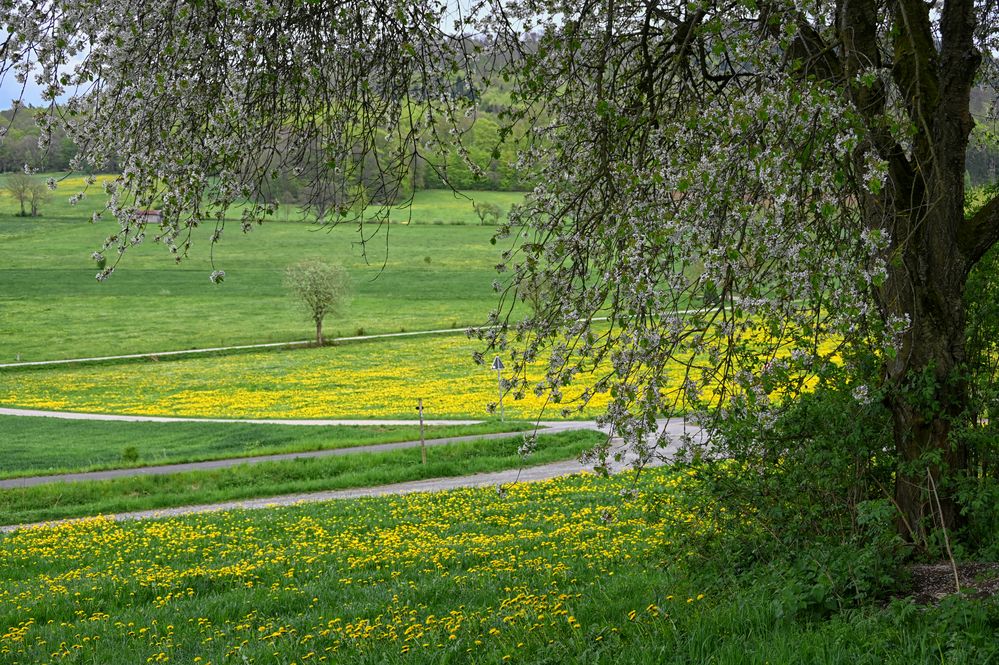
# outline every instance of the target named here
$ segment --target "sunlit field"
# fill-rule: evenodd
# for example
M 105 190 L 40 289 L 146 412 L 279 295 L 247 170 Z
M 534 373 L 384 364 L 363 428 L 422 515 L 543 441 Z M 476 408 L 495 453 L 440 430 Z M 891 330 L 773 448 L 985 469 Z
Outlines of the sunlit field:
M 0 665 L 999 665 L 999 57 L 999 0 L 899 2 L 319 2 L 315 0 L 199 2 L 0 0 L 0 195 Z M 117 170 L 104 176 L 38 172 L 73 168 Z
M 752 529 L 745 516 L 720 517 L 702 509 L 712 492 L 694 470 L 659 470 L 604 479 L 588 476 L 524 485 L 347 501 L 290 508 L 118 523 L 97 519 L 0 535 L 0 624 L 0 661 L 14 665 L 69 662 L 134 663 L 617 663 L 986 662 L 996 655 L 994 635 L 984 614 L 953 615 L 945 608 L 918 608 L 904 601 L 878 611 L 851 610 L 818 621 L 795 615 L 793 596 L 759 570 L 755 577 L 704 566 L 701 552 L 736 523 Z
M 421 192 L 411 211 L 396 211 L 398 222 L 384 228 L 363 248 L 356 228 L 345 226 L 329 230 L 296 220 L 295 211 L 283 208 L 277 220 L 242 235 L 236 222 L 226 229 L 211 257 L 208 226 L 197 229 L 189 258 L 178 264 L 166 248 L 150 241 L 127 252 L 112 278 L 101 284 L 94 279 L 97 269 L 90 256 L 118 226 L 112 219 L 91 224 L 85 201 L 74 208 L 62 202 L 62 187 L 55 201 L 43 207 L 40 218 L 18 218 L 9 196 L 0 198 L 0 363 L 158 351 L 311 339 L 315 330 L 283 282 L 285 267 L 305 257 L 317 257 L 344 265 L 353 280 L 350 301 L 341 314 L 327 318 L 325 330 L 328 337 L 458 327 L 482 323 L 497 301 L 491 286 L 500 249 L 488 243 L 494 229 L 478 225 L 471 202 L 446 192 Z M 495 200 L 506 210 L 520 194 L 476 193 L 477 198 Z M 215 268 L 227 272 L 224 282 L 215 286 L 207 279 Z
M 30 408 L 101 413 L 246 418 L 416 418 L 416 400 L 422 398 L 427 418 L 481 418 L 489 416 L 488 405 L 498 401 L 497 373 L 472 362 L 472 353 L 482 345 L 461 335 L 438 335 L 416 338 L 387 339 L 322 348 L 247 353 L 225 356 L 0 372 L 0 404 Z M 529 419 L 538 417 L 546 400 L 531 393 L 518 402 L 508 396 L 503 402 L 507 417 Z M 608 395 L 598 395 L 578 417 L 591 417 L 607 404 Z M 559 408 L 549 408 L 543 416 L 547 418 L 559 418 Z

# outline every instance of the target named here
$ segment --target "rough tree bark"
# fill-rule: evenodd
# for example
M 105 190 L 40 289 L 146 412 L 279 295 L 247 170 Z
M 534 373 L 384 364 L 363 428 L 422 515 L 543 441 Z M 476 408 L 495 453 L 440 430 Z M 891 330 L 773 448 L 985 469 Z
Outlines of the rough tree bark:
M 897 355 L 886 360 L 884 369 L 900 467 L 896 474 L 895 500 L 899 510 L 898 531 L 913 542 L 922 542 L 934 521 L 949 528 L 960 527 L 961 517 L 947 479 L 967 471 L 968 457 L 964 446 L 952 438 L 953 425 L 967 408 L 968 393 L 964 371 L 966 322 L 964 291 L 970 269 L 996 240 L 997 229 L 991 205 L 974 219 L 965 220 L 965 155 L 974 123 L 970 111 L 970 93 L 982 58 L 973 41 L 977 17 L 972 0 L 950 0 L 943 5 L 940 16 L 940 43 L 933 40 L 931 6 L 918 0 L 899 0 L 888 3 L 894 29 L 891 77 L 904 98 L 903 107 L 915 131 L 909 156 L 899 145 L 884 140 L 885 104 L 883 89 L 865 90 L 856 95 L 857 106 L 867 121 L 872 143 L 889 165 L 889 183 L 879 201 L 867 201 L 870 226 L 884 228 L 892 239 L 887 281 L 875 294 L 884 320 L 904 318 L 909 324 L 901 338 Z M 841 3 L 843 38 L 848 53 L 847 75 L 872 62 L 879 64 L 876 43 L 878 13 L 874 2 L 847 0 Z

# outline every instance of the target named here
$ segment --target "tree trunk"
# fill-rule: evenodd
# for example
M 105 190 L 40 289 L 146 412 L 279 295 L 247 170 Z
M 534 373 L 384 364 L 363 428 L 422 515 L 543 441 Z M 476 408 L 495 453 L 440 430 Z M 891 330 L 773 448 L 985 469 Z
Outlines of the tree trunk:
M 898 511 L 898 532 L 909 542 L 926 545 L 929 532 L 940 526 L 953 531 L 961 526 L 962 518 L 954 496 L 954 480 L 968 469 L 967 448 L 951 436 L 957 423 L 967 414 L 969 394 L 965 372 L 966 309 L 964 295 L 970 261 L 963 251 L 956 231 L 964 222 L 963 170 L 943 168 L 938 160 L 929 182 L 920 179 L 896 201 L 905 201 L 904 206 L 896 204 L 892 234 L 894 259 L 888 266 L 888 279 L 876 295 L 884 320 L 906 322 L 895 355 L 886 359 L 884 369 L 898 462 L 896 471 L 894 496 Z M 920 203 L 912 208 L 913 199 Z
M 890 72 L 914 132 L 911 143 L 903 146 L 883 130 L 889 100 L 882 86 L 851 88 L 856 107 L 867 120 L 871 144 L 889 167 L 886 189 L 864 202 L 868 226 L 886 231 L 890 240 L 886 281 L 875 293 L 882 318 L 892 330 L 900 330 L 896 355 L 885 359 L 884 376 L 897 453 L 895 488 L 899 534 L 914 544 L 926 544 L 931 530 L 940 526 L 952 530 L 962 525 L 953 481 L 968 469 L 968 451 L 952 437 L 956 424 L 967 415 L 969 395 L 965 373 L 966 308 L 963 294 L 970 269 L 996 240 L 998 227 L 992 218 L 966 220 L 964 171 L 968 140 L 974 125 L 970 112 L 970 93 L 981 59 L 974 40 L 977 7 L 969 0 L 946 0 L 935 19 L 928 4 L 911 2 L 888 3 L 893 26 Z M 870 0 L 842 3 L 843 38 L 850 38 L 846 71 L 849 79 L 887 55 L 870 36 L 877 34 L 878 5 Z M 939 33 L 934 37 L 934 21 L 939 20 Z
M 968 394 L 965 380 L 960 374 L 964 359 L 964 308 L 960 292 L 953 296 L 953 318 L 943 318 L 923 311 L 917 314 L 896 359 L 889 362 L 887 368 L 890 390 L 888 405 L 892 415 L 894 439 L 898 458 L 894 495 L 898 511 L 897 530 L 908 542 L 924 544 L 931 529 L 941 525 L 950 530 L 961 528 L 962 518 L 953 493 L 953 479 L 968 468 L 967 448 L 952 438 L 954 426 L 964 412 Z
M 322 323 L 322 319 L 316 319 L 316 338 L 317 346 L 323 346 Z

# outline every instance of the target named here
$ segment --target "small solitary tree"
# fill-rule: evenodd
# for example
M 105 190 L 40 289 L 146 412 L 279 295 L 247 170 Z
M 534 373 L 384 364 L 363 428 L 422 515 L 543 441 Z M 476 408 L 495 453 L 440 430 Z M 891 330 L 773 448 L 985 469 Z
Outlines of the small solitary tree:
M 290 266 L 285 273 L 285 285 L 292 290 L 304 306 L 309 316 L 316 326 L 316 345 L 323 345 L 322 324 L 327 315 L 339 312 L 345 304 L 349 290 L 349 276 L 342 266 L 325 262 L 319 259 L 308 259 Z
M 52 193 L 44 182 L 29 177 L 30 183 L 27 195 L 31 216 L 35 217 L 40 215 L 40 206 L 50 201 L 52 197 Z
M 482 203 L 474 202 L 473 208 L 482 225 L 486 225 L 497 226 L 503 210 L 498 205 L 491 203 Z
M 40 206 L 51 199 L 51 194 L 45 183 L 22 172 L 16 172 L 4 178 L 3 187 L 20 205 L 19 217 L 37 216 L 40 214 Z
M 29 216 L 26 207 L 26 203 L 30 200 L 32 181 L 31 177 L 22 172 L 15 172 L 5 178 L 3 185 L 5 190 L 19 203 L 20 209 L 19 216 L 24 217 Z

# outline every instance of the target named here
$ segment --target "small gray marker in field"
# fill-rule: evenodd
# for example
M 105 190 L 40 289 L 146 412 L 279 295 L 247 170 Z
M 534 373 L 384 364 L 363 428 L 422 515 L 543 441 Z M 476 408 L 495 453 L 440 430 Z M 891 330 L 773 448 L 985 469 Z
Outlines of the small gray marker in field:
M 417 409 L 419 413 L 420 425 L 420 433 L 421 455 L 423 465 L 427 465 L 427 455 L 424 434 L 424 419 L 422 397 L 418 401 Z
M 492 369 L 496 371 L 498 380 L 499 404 L 501 417 L 501 421 L 505 420 L 503 405 L 502 369 L 504 369 L 504 365 L 500 357 L 496 356 L 492 364 Z

